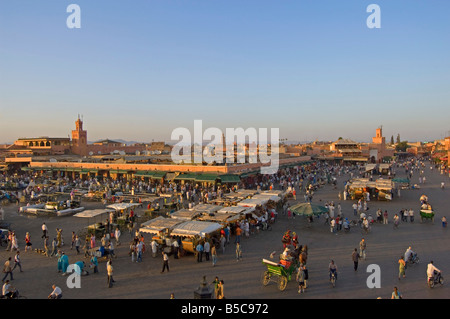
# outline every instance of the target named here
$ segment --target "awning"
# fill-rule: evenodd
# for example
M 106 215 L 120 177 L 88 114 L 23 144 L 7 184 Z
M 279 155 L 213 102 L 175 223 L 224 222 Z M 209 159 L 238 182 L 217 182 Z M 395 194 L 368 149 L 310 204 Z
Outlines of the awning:
M 136 203 L 115 203 L 117 204 L 112 204 L 107 206 L 108 208 L 116 210 L 116 211 L 123 210 L 134 207 L 141 205 L 142 204 Z
M 257 175 L 257 174 L 261 172 L 258 170 L 256 171 L 246 172 L 241 174 L 240 177 L 241 178 L 245 178 L 251 176 Z
M 151 176 L 149 176 L 150 178 L 155 179 L 160 179 L 165 177 L 166 173 L 167 172 L 159 171 L 153 171 L 152 173 L 151 171 Z
M 410 180 L 406 178 L 395 178 L 391 180 L 393 181 L 392 182 L 398 183 L 402 183 L 409 184 L 410 182 Z
M 115 211 L 112 209 L 95 209 L 93 210 L 88 210 L 78 213 L 74 215 L 75 217 L 88 218 L 92 218 L 100 215 L 109 213 Z
M 142 177 L 148 177 L 149 175 L 147 171 L 138 171 L 132 175 L 135 175 L 133 176 Z
M 162 231 L 166 230 L 170 230 L 174 228 L 175 226 L 184 222 L 185 221 L 162 217 L 161 216 L 156 218 L 155 218 L 148 221 L 142 224 L 141 223 L 141 228 L 138 230 L 141 232 L 153 234 L 157 234 Z
M 200 215 L 200 212 L 197 211 L 193 211 L 185 209 L 181 209 L 181 210 L 176 211 L 170 215 L 171 218 L 181 220 L 179 219 L 186 220 L 192 220 L 199 215 Z
M 218 177 L 218 175 L 214 174 L 201 174 L 194 180 L 197 182 L 215 182 Z
M 223 183 L 240 183 L 241 180 L 239 176 L 237 175 L 230 174 L 228 175 L 220 175 L 219 178 L 222 184 Z
M 214 232 L 223 228 L 224 227 L 220 224 L 212 222 L 196 221 L 188 221 L 178 225 L 172 230 L 171 235 L 174 236 L 181 236 L 192 237 L 197 236 L 204 237 L 208 234 Z
M 195 181 L 198 175 L 199 174 L 191 173 L 184 173 L 186 174 L 181 174 L 174 178 L 175 181 L 180 180 L 190 180 Z
M 130 172 L 126 170 L 110 170 L 109 173 L 112 174 L 127 174 Z

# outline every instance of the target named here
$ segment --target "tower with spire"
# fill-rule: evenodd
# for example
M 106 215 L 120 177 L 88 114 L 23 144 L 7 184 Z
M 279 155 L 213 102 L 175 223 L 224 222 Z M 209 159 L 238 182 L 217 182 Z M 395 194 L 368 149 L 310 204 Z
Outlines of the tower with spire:
M 72 153 L 75 154 L 82 156 L 87 156 L 87 131 L 83 129 L 83 124 L 82 117 L 81 119 L 79 114 L 78 118 L 75 124 L 75 130 L 72 130 Z

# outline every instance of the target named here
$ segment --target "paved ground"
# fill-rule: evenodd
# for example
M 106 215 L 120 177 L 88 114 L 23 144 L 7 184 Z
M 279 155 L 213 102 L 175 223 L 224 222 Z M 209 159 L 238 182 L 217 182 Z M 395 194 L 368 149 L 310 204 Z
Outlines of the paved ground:
M 402 223 L 396 231 L 391 225 L 375 225 L 370 234 L 364 235 L 367 242 L 367 260 L 360 263 L 358 272 L 354 273 L 351 255 L 363 236 L 359 230 L 354 229 L 349 233 L 332 234 L 322 220 L 317 220 L 309 229 L 305 219 L 298 217 L 292 222 L 282 215 L 271 231 L 265 231 L 242 241 L 243 261 L 235 261 L 234 245 L 228 246 L 224 255 L 220 254 L 216 268 L 209 262 L 197 263 L 192 255 L 177 260 L 170 258 L 170 273 L 161 274 L 162 258 L 153 258 L 146 252 L 142 263 L 132 263 L 128 254 L 128 245 L 124 244 L 115 249 L 118 256 L 113 262 L 116 284 L 110 290 L 106 285 L 106 264 L 101 262 L 99 274 L 82 277 L 81 289 L 67 289 L 66 278 L 57 272 L 57 258 L 48 258 L 34 252 L 23 252 L 24 236 L 27 231 L 31 234 L 34 248 L 42 247 L 40 226 L 45 221 L 50 231 L 50 236 L 54 236 L 56 227 L 63 228 L 66 241 L 65 251 L 71 263 L 84 259 L 70 249 L 70 233 L 87 226 L 86 220 L 73 217 L 44 218 L 18 215 L 16 206 L 5 207 L 7 221 L 11 222 L 19 237 L 24 273 L 14 272 L 14 285 L 28 298 L 45 299 L 51 291 L 51 285 L 55 283 L 63 289 L 64 298 L 131 298 L 167 299 L 172 291 L 177 298 L 191 299 L 203 276 L 210 282 L 217 276 L 225 281 L 225 293 L 228 299 L 327 298 L 389 298 L 395 285 L 405 298 L 448 298 L 450 294 L 450 284 L 430 289 L 426 286 L 426 265 L 431 258 L 437 267 L 443 271 L 444 277 L 450 273 L 449 232 L 440 225 L 440 217 L 450 214 L 447 209 L 450 189 L 441 190 L 439 186 L 442 180 L 450 187 L 448 178 L 426 167 L 427 183 L 419 190 L 405 190 L 391 202 L 369 202 L 369 210 L 374 216 L 377 209 L 388 210 L 390 218 L 402 208 L 413 208 L 416 213 L 416 221 L 412 223 Z M 299 233 L 300 243 L 308 245 L 309 286 L 305 294 L 298 295 L 295 282 L 291 280 L 283 293 L 278 290 L 274 282 L 263 288 L 260 278 L 266 267 L 261 263 L 262 258 L 268 258 L 272 251 L 282 252 L 281 237 L 288 228 Z M 397 280 L 398 260 L 410 244 L 420 257 L 422 263 L 408 267 L 405 279 Z M 419 197 L 423 194 L 427 195 L 437 214 L 434 225 L 429 221 L 421 224 L 418 214 L 420 204 Z M 312 202 L 339 201 L 337 195 L 348 175 L 338 178 L 338 190 L 327 185 L 317 192 Z M 370 264 L 378 264 L 381 269 L 381 288 L 369 289 L 366 285 L 368 274 L 365 268 Z M 339 269 L 339 279 L 334 289 L 329 283 L 327 270 L 330 259 L 334 259 Z M 352 217 L 351 201 L 341 201 L 343 212 L 348 217 Z M 0 261 L 15 254 L 0 249 Z M 129 234 L 123 234 L 122 241 L 127 244 Z M 399 168 L 397 176 L 403 176 L 404 171 Z M 87 207 L 102 207 L 97 202 Z M 411 180 L 418 184 L 418 174 Z

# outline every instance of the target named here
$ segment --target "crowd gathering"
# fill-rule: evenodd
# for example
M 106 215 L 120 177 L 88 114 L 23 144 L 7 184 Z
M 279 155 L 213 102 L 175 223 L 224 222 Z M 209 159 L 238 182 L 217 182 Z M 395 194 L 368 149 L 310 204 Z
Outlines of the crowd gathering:
M 209 262 L 214 268 L 220 259 L 219 255 L 225 252 L 231 244 L 237 262 L 241 262 L 245 245 L 242 241 L 258 233 L 269 224 L 276 222 L 279 214 L 290 218 L 293 214 L 290 209 L 292 201 L 312 202 L 316 193 L 326 184 L 337 190 L 337 177 L 347 179 L 345 183 L 354 178 L 366 176 L 363 167 L 358 165 L 343 165 L 315 162 L 307 164 L 280 169 L 277 174 L 249 176 L 237 184 L 215 184 L 167 181 L 138 178 L 132 180 L 89 177 L 72 179 L 68 177 L 39 175 L 35 173 L 6 174 L 0 175 L 0 182 L 3 186 L 3 194 L 12 203 L 28 205 L 39 199 L 40 195 L 60 192 L 73 194 L 83 189 L 86 193 L 101 192 L 103 202 L 121 202 L 123 194 L 132 194 L 140 201 L 139 195 L 154 195 L 162 200 L 149 202 L 146 209 L 159 209 L 170 199 L 177 209 L 190 208 L 199 203 L 210 203 L 240 189 L 270 190 L 275 189 L 285 191 L 286 197 L 276 209 L 266 209 L 260 218 L 243 220 L 223 228 L 216 238 L 199 238 L 194 242 L 196 263 Z M 13 279 L 13 271 L 17 268 L 22 271 L 20 255 L 23 247 L 24 252 L 35 250 L 50 258 L 57 259 L 57 270 L 63 274 L 67 273 L 69 265 L 68 257 L 64 250 L 69 248 L 63 237 L 63 230 L 58 227 L 52 237 L 44 222 L 42 226 L 42 238 L 31 240 L 29 233 L 18 235 L 13 229 L 1 234 L 1 245 L 6 244 L 6 250 L 15 253 L 14 259 L 10 258 L 5 262 L 3 282 L 4 288 L 3 295 L 11 297 L 18 295 L 11 285 Z M 414 223 L 415 211 L 410 207 L 390 215 L 386 210 L 377 209 L 373 217 L 369 210 L 370 199 L 362 198 L 354 201 L 351 212 L 343 212 L 340 201 L 350 199 L 342 197 L 339 191 L 339 202 L 330 201 L 323 204 L 329 211 L 316 218 L 324 218 L 324 223 L 330 227 L 330 232 L 337 235 L 340 231 L 347 231 L 356 226 L 368 233 L 374 223 L 388 224 L 391 216 L 393 228 L 398 228 L 400 223 Z M 85 274 L 92 270 L 94 274 L 99 273 L 99 258 L 106 258 L 107 287 L 114 287 L 113 259 L 117 257 L 115 248 L 123 244 L 123 228 L 118 227 L 112 228 L 108 227 L 100 239 L 93 234 L 83 235 L 71 230 L 70 250 L 75 250 L 80 257 L 74 262 L 80 274 Z M 146 250 L 150 251 L 153 258 L 161 258 L 162 265 L 161 274 L 170 271 L 169 255 L 175 259 L 182 258 L 185 254 L 181 237 L 175 237 L 171 243 L 171 247 L 165 247 L 154 240 L 146 241 L 145 236 L 140 234 L 132 212 L 126 219 L 127 231 L 130 235 L 128 255 L 132 262 L 141 263 Z M 298 235 L 289 231 L 289 245 L 283 237 L 284 256 L 279 257 L 286 260 L 291 252 L 300 259 L 296 280 L 299 284 L 299 293 L 303 293 L 307 287 L 308 273 L 306 266 L 307 248 L 298 243 Z M 425 183 L 426 179 L 424 175 L 425 161 L 413 160 L 397 164 L 397 168 L 404 168 L 407 175 L 420 174 L 420 183 Z M 214 282 L 214 294 L 217 299 L 224 299 L 224 281 L 216 278 Z M 356 272 L 358 260 L 365 257 L 365 245 L 364 238 L 359 251 L 355 248 L 352 258 Z M 62 298 L 62 289 L 54 285 L 48 298 Z M 337 267 L 332 260 L 329 265 L 330 275 L 335 274 L 337 279 Z M 113 215 L 110 219 L 111 226 L 114 221 Z M 313 222 L 312 216 L 308 221 Z

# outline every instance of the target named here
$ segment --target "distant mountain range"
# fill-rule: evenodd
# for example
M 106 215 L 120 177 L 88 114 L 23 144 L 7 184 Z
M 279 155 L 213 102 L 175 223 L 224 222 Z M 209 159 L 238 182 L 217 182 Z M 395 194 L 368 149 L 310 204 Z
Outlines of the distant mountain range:
M 92 144 L 100 141 L 107 140 L 108 140 L 124 144 L 127 145 L 139 144 L 143 143 L 148 144 L 151 144 L 147 142 L 127 141 L 122 139 L 113 139 L 105 138 L 107 139 L 102 139 L 94 141 L 88 141 L 88 144 Z

